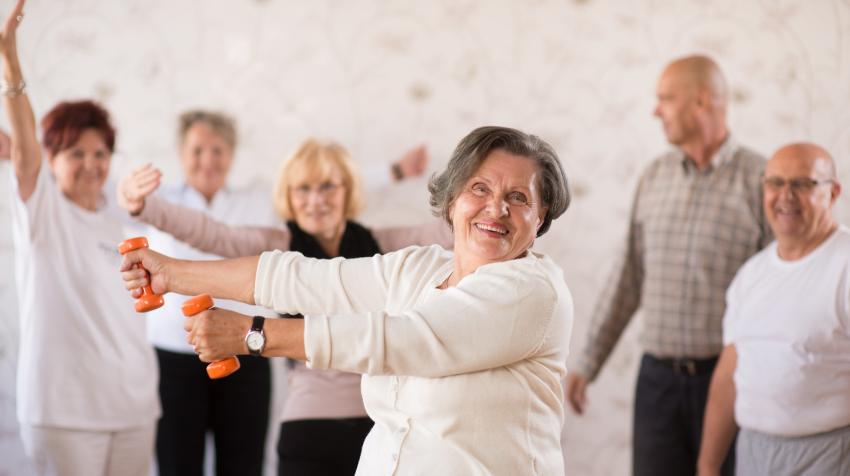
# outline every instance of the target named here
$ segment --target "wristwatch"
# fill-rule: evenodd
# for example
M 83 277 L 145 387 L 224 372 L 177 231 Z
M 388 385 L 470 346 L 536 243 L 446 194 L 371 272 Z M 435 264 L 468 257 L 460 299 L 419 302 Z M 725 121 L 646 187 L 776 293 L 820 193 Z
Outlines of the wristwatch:
M 266 342 L 265 335 L 263 329 L 265 318 L 261 316 L 254 316 L 251 330 L 246 334 L 245 341 L 246 345 L 251 355 L 260 356 L 264 349 Z

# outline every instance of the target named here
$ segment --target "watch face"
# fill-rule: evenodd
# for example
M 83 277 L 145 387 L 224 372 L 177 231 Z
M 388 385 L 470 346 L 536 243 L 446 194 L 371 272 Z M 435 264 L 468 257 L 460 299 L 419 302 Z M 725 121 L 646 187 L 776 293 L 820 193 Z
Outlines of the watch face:
M 259 351 L 262 349 L 264 342 L 264 336 L 258 332 L 253 331 L 248 334 L 246 339 L 246 343 L 249 349 L 253 351 Z

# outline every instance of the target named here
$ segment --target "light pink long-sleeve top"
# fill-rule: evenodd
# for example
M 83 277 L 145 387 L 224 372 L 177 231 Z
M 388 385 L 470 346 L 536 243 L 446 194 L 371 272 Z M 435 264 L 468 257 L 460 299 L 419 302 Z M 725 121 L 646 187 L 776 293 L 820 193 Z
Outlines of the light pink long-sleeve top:
M 177 205 L 156 197 L 147 197 L 144 209 L 137 218 L 202 251 L 229 258 L 255 255 L 272 250 L 289 250 L 291 238 L 289 230 L 284 226 L 277 228 L 250 226 L 232 226 L 218 221 L 200 211 Z M 280 421 L 361 417 L 367 416 L 361 394 L 361 375 L 330 370 L 312 370 L 298 362 L 289 372 L 287 400 Z M 437 244 L 448 249 L 452 248 L 453 236 L 448 226 L 441 220 L 436 220 L 426 225 L 411 227 L 395 227 L 370 229 L 382 252 L 391 252 L 413 245 L 424 245 Z

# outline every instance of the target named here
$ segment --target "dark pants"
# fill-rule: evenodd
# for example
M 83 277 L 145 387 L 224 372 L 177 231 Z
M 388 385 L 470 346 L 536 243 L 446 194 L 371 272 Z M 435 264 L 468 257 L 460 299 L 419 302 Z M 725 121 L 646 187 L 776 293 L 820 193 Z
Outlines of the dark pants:
M 269 413 L 271 378 L 269 362 L 262 358 L 239 356 L 241 368 L 231 376 L 215 380 L 209 378 L 205 369 L 207 364 L 200 361 L 196 355 L 169 352 L 156 348 L 160 369 L 160 393 L 163 414 L 158 424 L 156 445 L 159 474 L 166 476 L 202 476 L 203 470 L 206 432 L 212 431 L 215 442 L 215 466 L 217 476 L 240 475 L 261 476 Z
M 277 448 L 279 460 L 278 476 L 350 476 L 355 473 L 365 438 L 373 426 L 372 420 L 366 417 L 360 418 L 303 420 L 282 422 Z
M 633 443 L 633 475 L 638 476 L 690 476 L 695 475 L 703 425 L 703 420 L 711 378 L 716 359 L 692 359 L 676 362 L 644 355 L 642 359 L 638 378 L 635 402 Z M 720 472 L 725 476 L 731 476 L 734 472 L 734 442 Z

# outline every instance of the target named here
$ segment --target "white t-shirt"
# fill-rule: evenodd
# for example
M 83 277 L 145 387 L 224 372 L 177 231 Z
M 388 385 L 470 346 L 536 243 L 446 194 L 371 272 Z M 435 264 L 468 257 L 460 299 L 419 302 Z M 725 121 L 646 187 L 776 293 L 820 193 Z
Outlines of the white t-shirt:
M 813 252 L 799 260 L 785 261 L 778 256 L 776 241 L 753 257 L 739 270 L 727 293 L 727 309 L 724 319 L 724 344 L 735 344 L 738 358 L 734 378 L 737 393 L 735 405 L 736 420 L 741 427 L 779 436 L 811 435 L 850 425 L 850 230 L 842 225 Z
M 15 176 L 12 170 L 12 218 L 20 312 L 20 350 L 17 379 L 17 407 L 19 421 L 23 424 L 98 431 L 112 431 L 150 424 L 161 414 L 157 391 L 158 375 L 154 354 L 145 338 L 145 319 L 134 311 L 132 298 L 124 288 L 119 271 L 121 259 L 116 247 L 122 240 L 135 234 L 114 203 L 112 195 L 105 197 L 95 213 L 77 206 L 61 193 L 46 162 L 41 166 L 33 195 L 25 202 L 21 201 Z M 115 188 L 108 182 L 102 190 L 111 191 Z
M 216 220 L 233 225 L 280 226 L 281 220 L 274 213 L 270 191 L 264 187 L 253 187 L 240 190 L 232 190 L 226 187 L 216 193 L 209 205 L 201 193 L 186 184 L 178 186 L 163 188 L 159 194 L 165 200 L 197 210 L 203 211 Z M 186 341 L 186 333 L 183 327 L 184 317 L 180 308 L 189 297 L 170 292 L 165 298 L 165 303 L 160 309 L 147 313 L 148 325 L 148 339 L 156 347 L 167 351 L 190 354 L 195 354 L 192 348 Z M 194 260 L 218 260 L 220 256 L 202 252 L 153 227 L 149 227 L 146 231 L 151 249 L 175 258 Z M 216 299 L 215 306 L 249 315 L 262 315 L 275 318 L 277 314 L 264 308 L 226 300 Z
M 530 252 L 523 258 L 481 266 L 453 287 L 444 290 L 436 289 L 453 271 L 453 254 L 435 246 L 410 248 L 369 258 L 321 260 L 305 258 L 299 253 L 262 253 L 256 273 L 254 301 L 282 312 L 300 311 L 305 314 L 304 344 L 310 367 L 318 369 L 333 369 L 364 374 L 361 387 L 367 412 L 376 423 L 364 443 L 357 474 L 432 474 L 449 475 L 530 474 L 564 474 L 561 443 L 564 397 L 562 386 L 574 305 L 560 268 L 544 256 Z

